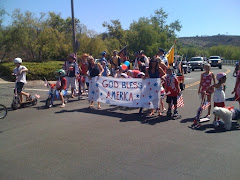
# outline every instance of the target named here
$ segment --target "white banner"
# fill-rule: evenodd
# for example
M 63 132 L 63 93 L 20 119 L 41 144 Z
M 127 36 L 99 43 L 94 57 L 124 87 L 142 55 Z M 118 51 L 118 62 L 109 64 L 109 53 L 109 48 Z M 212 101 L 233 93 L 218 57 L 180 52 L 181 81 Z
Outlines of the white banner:
M 101 77 L 95 77 L 89 80 L 89 93 L 88 97 L 90 101 L 95 101 L 114 105 L 130 107 L 134 107 L 153 108 L 155 109 L 159 107 L 160 97 L 161 82 L 160 78 L 151 78 L 147 79 L 135 78 L 119 78 L 105 77 L 99 76 Z

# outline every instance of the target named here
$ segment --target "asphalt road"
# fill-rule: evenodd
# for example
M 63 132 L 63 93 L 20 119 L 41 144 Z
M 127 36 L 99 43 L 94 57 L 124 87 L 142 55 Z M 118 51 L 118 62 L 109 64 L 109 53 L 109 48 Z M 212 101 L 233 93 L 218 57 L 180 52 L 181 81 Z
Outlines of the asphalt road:
M 165 116 L 160 118 L 158 116 L 148 117 L 138 114 L 138 109 L 124 108 L 102 104 L 102 110 L 88 109 L 88 101 L 71 99 L 64 109 L 57 106 L 50 109 L 43 109 L 44 101 L 47 96 L 47 90 L 40 82 L 31 82 L 25 87 L 28 91 L 42 95 L 38 105 L 9 112 L 5 119 L 0 120 L 0 180 L 25 179 L 142 179 L 239 179 L 240 173 L 238 167 L 240 160 L 240 146 L 239 139 L 240 133 L 235 126 L 232 131 L 222 132 L 216 132 L 211 125 L 212 121 L 205 123 L 200 130 L 193 130 L 189 128 L 195 115 L 200 103 L 197 91 L 201 71 L 196 70 L 185 76 L 186 89 L 183 93 L 185 107 L 178 110 L 183 119 L 175 120 L 168 120 Z M 11 103 L 14 83 L 0 82 L 0 102 L 9 107 Z M 232 75 L 233 67 L 223 66 L 222 70 L 212 68 L 213 73 L 231 71 L 227 77 L 226 97 L 230 98 L 236 80 Z M 238 107 L 238 103 L 227 100 L 226 104 Z

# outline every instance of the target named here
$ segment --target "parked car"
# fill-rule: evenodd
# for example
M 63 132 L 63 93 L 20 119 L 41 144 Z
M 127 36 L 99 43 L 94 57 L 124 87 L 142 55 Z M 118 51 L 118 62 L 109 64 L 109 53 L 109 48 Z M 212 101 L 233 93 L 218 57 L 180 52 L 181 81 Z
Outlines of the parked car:
M 201 69 L 201 71 L 203 71 L 205 62 L 203 57 L 192 57 L 188 63 L 191 67 L 192 69 L 193 72 L 195 69 Z
M 191 64 L 190 64 L 186 61 L 182 61 L 182 67 L 184 74 L 190 73 L 192 70 Z
M 219 69 L 222 69 L 222 61 L 220 57 L 221 56 L 210 56 L 208 60 L 208 61 L 212 68 L 213 67 L 219 67 Z

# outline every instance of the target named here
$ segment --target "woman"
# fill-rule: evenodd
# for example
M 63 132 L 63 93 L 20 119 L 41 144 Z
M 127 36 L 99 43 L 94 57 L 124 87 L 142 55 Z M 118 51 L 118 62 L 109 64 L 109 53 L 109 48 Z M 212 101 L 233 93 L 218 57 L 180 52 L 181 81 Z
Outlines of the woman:
M 240 106 L 240 72 L 238 69 L 236 80 L 235 86 L 233 91 L 232 94 L 235 94 L 235 100 L 239 102 L 239 108 Z
M 97 76 L 101 76 L 104 70 L 103 70 L 102 66 L 98 63 L 97 64 L 92 56 L 89 56 L 88 59 L 89 66 L 88 69 L 88 78 L 90 79 Z M 90 101 L 90 105 L 89 108 L 93 108 L 93 101 Z M 100 102 L 98 102 L 98 109 L 101 109 Z
M 83 95 L 87 94 L 86 93 L 85 84 L 85 79 L 87 75 L 88 67 L 88 61 L 87 63 L 88 54 L 84 53 L 81 58 L 79 64 L 80 74 L 81 78 L 79 80 L 80 85 L 79 88 L 80 93 L 81 91 L 81 86 L 83 90 L 82 96 Z
M 163 69 L 161 68 L 159 64 L 160 60 L 159 58 L 155 57 L 153 57 L 150 62 L 149 64 L 149 68 L 146 71 L 146 77 L 151 78 L 160 78 L 165 75 L 165 73 Z M 163 104 L 163 100 L 164 99 L 160 98 L 160 102 L 161 108 L 159 108 L 158 115 L 161 116 L 161 111 L 163 112 L 165 108 L 164 108 Z M 154 115 L 154 109 L 151 109 L 150 116 Z M 162 90 L 161 88 L 160 91 Z

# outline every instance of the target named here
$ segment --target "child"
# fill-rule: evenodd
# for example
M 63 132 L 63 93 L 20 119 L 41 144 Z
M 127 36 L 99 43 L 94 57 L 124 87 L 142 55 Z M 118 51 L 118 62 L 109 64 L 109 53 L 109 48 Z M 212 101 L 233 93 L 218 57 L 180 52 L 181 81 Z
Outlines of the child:
M 20 96 L 20 101 L 23 102 L 23 94 L 26 98 L 26 100 L 29 100 L 30 96 L 31 95 L 27 93 L 22 91 L 24 85 L 27 83 L 26 78 L 26 73 L 28 70 L 26 67 L 21 65 L 22 63 L 22 59 L 20 58 L 16 58 L 14 59 L 14 63 L 16 67 L 16 69 L 15 67 L 12 74 L 16 76 L 16 86 L 17 92 Z
M 204 66 L 205 72 L 201 74 L 201 77 L 199 87 L 198 93 L 199 95 L 201 92 L 201 97 L 203 100 L 204 96 L 203 92 L 206 91 L 207 95 L 207 101 L 210 102 L 211 102 L 211 94 L 212 94 L 214 89 L 212 88 L 208 88 L 211 86 L 212 82 L 213 79 L 213 84 L 215 84 L 215 77 L 213 73 L 213 72 L 210 71 L 211 66 L 209 65 L 211 64 L 205 64 Z M 208 109 L 208 113 L 206 117 L 210 119 L 211 107 L 211 105 L 209 105 Z
M 56 91 L 57 89 L 61 98 L 61 101 L 62 105 L 60 106 L 61 108 L 65 107 L 64 99 L 63 95 L 64 96 L 65 93 L 66 95 L 67 85 L 67 80 L 65 76 L 66 76 L 66 74 L 64 70 L 60 69 L 56 71 L 56 77 L 59 78 L 57 82 L 56 83 Z
M 226 85 L 225 87 L 226 78 L 226 74 L 221 72 L 222 73 L 218 73 L 216 77 L 218 81 L 218 83 L 213 85 L 210 87 L 208 88 L 212 89 L 210 88 L 215 88 L 213 99 L 214 101 L 214 107 L 225 107 L 225 91 Z M 214 121 L 216 121 L 216 115 L 214 118 Z
M 137 78 L 137 77 L 140 72 L 139 70 L 129 70 L 128 69 L 127 74 L 130 78 Z M 145 75 L 145 74 L 144 73 L 144 75 Z
M 167 74 L 165 80 L 166 82 L 165 86 L 167 97 L 166 101 L 168 104 L 168 108 L 167 115 L 170 116 L 171 116 L 172 112 L 171 114 L 172 103 L 174 106 L 174 112 L 173 116 L 177 116 L 178 115 L 177 104 L 177 97 L 181 90 L 180 89 L 179 84 L 177 79 L 174 75 L 173 73 L 173 69 L 172 67 L 168 67 L 166 73 Z
M 106 76 L 104 77 L 110 76 L 110 74 L 111 74 L 109 69 L 106 64 L 106 61 L 102 61 L 101 63 L 103 70 L 102 76 Z
M 167 110 L 165 108 L 164 105 L 163 100 L 166 93 L 165 94 L 165 89 L 163 87 L 163 83 L 165 82 L 161 81 L 160 97 L 160 107 L 158 109 L 158 116 L 162 116 L 162 113 Z

